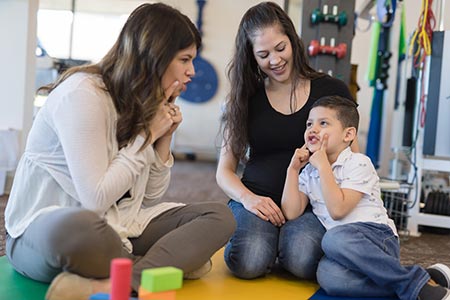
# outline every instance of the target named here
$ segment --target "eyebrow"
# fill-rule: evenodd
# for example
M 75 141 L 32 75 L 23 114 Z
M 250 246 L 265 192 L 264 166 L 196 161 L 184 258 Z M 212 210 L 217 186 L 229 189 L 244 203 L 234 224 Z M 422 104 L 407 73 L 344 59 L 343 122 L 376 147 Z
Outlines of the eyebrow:
M 260 54 L 266 52 L 270 52 L 267 50 L 260 50 L 255 52 L 258 54 Z M 275 48 L 279 47 L 282 43 L 286 43 L 286 41 L 282 40 L 284 41 L 280 41 L 277 45 L 275 45 L 274 49 Z
M 315 119 L 311 118 L 308 118 L 307 121 L 311 121 L 315 120 L 316 121 L 331 120 L 333 118 L 327 117 L 320 117 Z
M 193 55 L 189 54 L 181 54 L 180 57 L 182 58 L 186 58 L 186 57 L 190 59 L 194 57 Z

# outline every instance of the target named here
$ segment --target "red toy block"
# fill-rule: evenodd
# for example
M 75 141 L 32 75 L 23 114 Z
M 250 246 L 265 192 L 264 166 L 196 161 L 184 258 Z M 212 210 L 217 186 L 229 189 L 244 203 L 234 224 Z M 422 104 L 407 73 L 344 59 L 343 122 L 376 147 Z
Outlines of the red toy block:
M 111 281 L 111 300 L 128 300 L 130 296 L 131 290 L 132 260 L 125 258 L 116 258 L 111 261 L 110 273 Z

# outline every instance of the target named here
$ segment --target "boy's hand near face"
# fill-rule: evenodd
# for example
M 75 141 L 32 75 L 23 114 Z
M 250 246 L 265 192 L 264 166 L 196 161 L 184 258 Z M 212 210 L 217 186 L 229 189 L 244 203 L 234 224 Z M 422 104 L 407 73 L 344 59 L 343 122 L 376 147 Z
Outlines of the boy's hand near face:
M 328 136 L 329 135 L 325 134 L 322 139 L 320 149 L 313 153 L 309 159 L 310 164 L 319 170 L 325 166 L 330 166 L 327 153 L 326 153 L 328 142 Z
M 301 169 L 309 162 L 309 151 L 306 147 L 305 143 L 301 148 L 297 148 L 294 153 L 290 163 L 289 168 L 296 171 L 297 175 Z
M 297 148 L 294 153 L 289 166 L 287 170 L 286 179 L 283 191 L 282 198 L 281 208 L 284 215 L 286 219 L 291 220 L 296 218 L 301 215 L 304 211 L 308 203 L 308 199 L 305 194 L 304 194 L 298 190 L 299 180 L 299 173 L 302 168 L 309 162 L 310 153 L 305 144 L 301 148 Z

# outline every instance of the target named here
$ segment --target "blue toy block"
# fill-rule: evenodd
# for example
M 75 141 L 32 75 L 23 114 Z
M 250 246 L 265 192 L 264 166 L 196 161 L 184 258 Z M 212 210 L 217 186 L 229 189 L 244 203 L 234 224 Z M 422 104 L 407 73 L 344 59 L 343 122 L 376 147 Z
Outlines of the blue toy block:
M 89 300 L 110 300 L 110 294 L 106 293 L 98 293 L 91 295 L 89 298 Z M 138 298 L 132 297 L 130 297 L 129 300 L 138 300 Z

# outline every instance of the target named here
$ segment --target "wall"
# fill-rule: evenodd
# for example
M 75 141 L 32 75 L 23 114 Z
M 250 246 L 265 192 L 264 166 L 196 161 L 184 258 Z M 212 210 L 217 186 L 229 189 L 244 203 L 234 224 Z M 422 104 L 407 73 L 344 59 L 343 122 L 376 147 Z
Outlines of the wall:
M 233 49 L 235 37 L 240 20 L 243 15 L 248 8 L 260 2 L 256 0 L 234 0 L 230 1 L 216 0 L 208 0 L 203 11 L 203 47 L 201 56 L 210 62 L 216 71 L 219 80 L 218 91 L 212 99 L 203 103 L 193 103 L 185 101 L 180 97 L 178 103 L 183 113 L 183 122 L 177 130 L 174 138 L 173 147 L 175 152 L 188 153 L 195 153 L 198 158 L 215 159 L 220 142 L 219 129 L 222 104 L 226 97 L 229 85 L 226 76 L 226 67 L 231 57 Z M 180 8 L 184 12 L 196 23 L 197 18 L 197 6 L 194 1 L 167 1 L 166 2 Z M 277 0 L 276 2 L 283 7 L 285 1 Z
M 0 77 L 0 128 L 6 129 L 11 128 L 26 132 L 29 130 L 32 120 L 32 108 L 34 83 L 36 35 L 36 19 L 37 5 L 36 1 L 18 0 L 2 0 L 0 3 L 0 38 L 2 42 L 0 49 L 0 64 L 1 68 Z
M 0 129 L 14 129 L 18 131 L 19 141 L 19 155 L 24 147 L 27 135 L 32 123 L 34 92 L 35 70 L 36 28 L 36 18 L 38 7 L 38 1 L 28 0 L 0 0 L 0 38 L 1 42 L 0 53 L 0 64 L 1 68 L 0 75 Z M 6 191 L 10 189 L 12 178 L 12 173 L 8 172 L 6 179 Z M 7 149 L 0 149 L 0 155 L 6 155 Z M 16 140 L 11 140 L 11 143 L 16 143 Z M 3 179 L 1 183 L 3 190 Z

